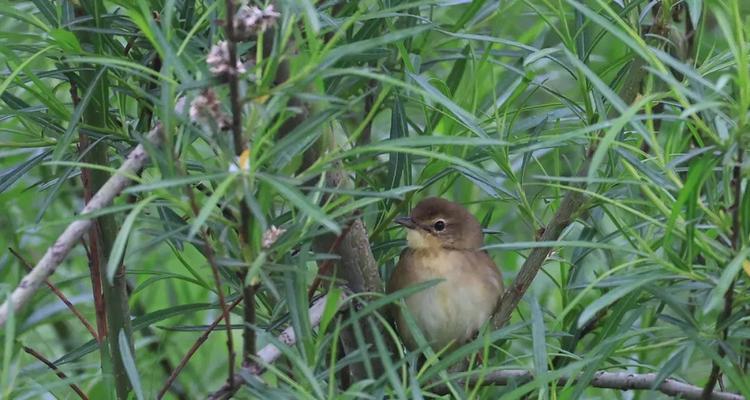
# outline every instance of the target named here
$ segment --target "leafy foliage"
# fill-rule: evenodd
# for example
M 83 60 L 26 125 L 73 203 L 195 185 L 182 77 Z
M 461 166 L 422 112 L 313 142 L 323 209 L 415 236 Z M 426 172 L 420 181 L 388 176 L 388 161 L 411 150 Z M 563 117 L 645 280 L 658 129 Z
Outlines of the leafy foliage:
M 231 130 L 222 129 L 219 114 L 231 120 L 232 98 L 225 78 L 214 76 L 205 60 L 213 45 L 224 38 L 225 3 L 205 1 L 34 1 L 0 3 L 0 50 L 5 68 L 0 79 L 0 243 L 36 261 L 81 208 L 86 195 L 81 171 L 92 167 L 111 172 L 158 121 L 167 133 L 164 147 L 148 147 L 152 161 L 125 195 L 97 215 L 110 217 L 113 243 L 101 272 L 111 283 L 121 263 L 125 266 L 133 333 L 114 331 L 134 396 L 152 399 L 201 332 L 222 314 L 219 290 L 228 304 L 242 295 L 246 284 L 258 282 L 252 327 L 259 345 L 278 344 L 282 360 L 264 367 L 263 383 L 249 376 L 237 398 L 422 397 L 443 387 L 454 397 L 521 398 L 529 395 L 561 399 L 626 397 L 619 392 L 588 387 L 596 371 L 614 369 L 676 377 L 703 388 L 715 373 L 726 390 L 750 397 L 750 310 L 748 303 L 750 235 L 750 5 L 742 0 L 624 1 L 583 0 L 354 2 L 281 1 L 275 5 L 280 15 L 274 27 L 237 46 L 246 71 L 239 76 L 242 143 L 250 149 L 244 169 Z M 325 260 L 335 259 L 329 243 L 357 218 L 363 219 L 382 278 L 388 277 L 404 244 L 402 231 L 391 227 L 393 219 L 426 195 L 440 195 L 467 204 L 486 228 L 486 247 L 511 283 L 530 247 L 555 247 L 507 327 L 484 334 L 452 353 L 414 352 L 389 358 L 395 333 L 379 313 L 399 296 L 376 296 L 342 314 L 327 305 L 319 328 L 310 323 L 308 289 Z M 51 292 L 43 289 L 3 327 L 0 398 L 72 397 L 69 382 L 79 385 L 93 398 L 115 397 L 107 352 Z M 221 323 L 180 373 L 169 397 L 202 398 L 225 383 L 229 358 Z M 80 245 L 50 279 L 88 320 L 97 322 L 87 250 Z M 535 240 L 568 191 L 582 191 L 587 201 L 558 240 L 549 244 Z M 469 385 L 463 378 L 510 368 L 531 369 L 537 377 L 528 383 L 507 386 Z M 27 271 L 9 251 L 0 255 L 0 299 L 4 299 Z M 190 106 L 209 89 L 216 92 L 220 113 L 197 119 Z M 247 313 L 245 302 L 232 311 L 233 338 L 239 355 Z M 65 381 L 21 350 L 34 347 L 67 374 Z M 291 346 L 279 343 L 275 336 L 289 325 L 301 339 Z M 343 374 L 361 364 L 367 377 L 344 386 Z M 285 230 L 271 246 L 262 245 L 271 225 Z M 337 344 L 349 330 L 359 348 L 345 351 Z M 457 372 L 450 365 L 470 357 L 469 371 Z M 381 376 L 371 362 L 377 357 L 388 361 Z M 325 278 L 321 290 L 340 292 Z M 217 290 L 212 264 L 218 271 L 223 285 Z M 558 386 L 559 376 L 578 376 Z M 654 398 L 653 391 L 627 397 Z

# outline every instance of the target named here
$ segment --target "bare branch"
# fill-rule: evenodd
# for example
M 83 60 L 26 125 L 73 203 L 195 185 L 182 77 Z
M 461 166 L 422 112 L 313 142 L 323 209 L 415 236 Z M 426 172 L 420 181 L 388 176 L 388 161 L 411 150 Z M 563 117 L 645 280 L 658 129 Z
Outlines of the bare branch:
M 653 373 L 639 374 L 627 372 L 612 372 L 598 371 L 589 383 L 591 387 L 622 390 L 655 390 L 670 396 L 677 397 L 688 400 L 698 400 L 702 398 L 702 388 L 670 378 L 665 379 L 656 387 L 658 375 Z M 532 381 L 534 377 L 531 371 L 520 369 L 515 370 L 505 370 L 491 372 L 481 377 L 481 384 L 486 385 L 498 385 L 521 384 Z M 713 400 L 746 400 L 742 395 L 726 392 L 714 392 L 707 398 Z M 571 377 L 563 377 L 556 380 L 561 386 L 571 381 Z M 473 377 L 468 380 L 468 385 L 476 385 L 479 381 L 480 377 Z M 447 387 L 439 386 L 433 392 L 440 393 L 447 392 Z
M 68 379 L 67 375 L 60 370 L 56 365 L 47 359 L 42 355 L 33 349 L 26 346 L 22 346 L 23 350 L 27 353 L 34 357 L 55 372 L 55 374 L 63 380 Z M 83 400 L 88 400 L 87 395 L 81 390 L 79 386 L 74 383 L 69 383 L 69 385 L 74 392 Z
M 553 247 L 535 247 L 529 254 L 512 285 L 503 295 L 499 301 L 492 318 L 493 328 L 498 329 L 505 325 L 510 319 L 513 311 L 520 301 L 546 259 Z M 585 182 L 572 184 L 572 189 L 567 192 L 553 218 L 544 229 L 539 241 L 556 241 L 564 229 L 572 223 L 574 214 L 578 212 L 585 200 L 584 190 L 586 186 Z M 646 63 L 643 59 L 636 57 L 633 62 L 623 84 L 618 93 L 621 99 L 627 104 L 632 103 L 637 97 L 641 82 L 644 76 L 643 71 Z M 598 145 L 598 139 L 594 139 L 587 151 L 583 162 L 576 175 L 581 178 L 588 175 L 590 163 Z M 609 115 L 612 119 L 617 116 L 617 112 L 614 108 L 609 111 Z M 597 138 L 603 133 L 599 131 Z
M 209 235 L 204 229 L 200 229 L 199 233 L 201 241 L 201 248 L 207 261 L 209 263 L 216 287 L 216 291 L 222 312 L 223 319 L 225 323 L 227 340 L 227 348 L 228 358 L 227 362 L 228 366 L 228 384 L 233 385 L 235 357 L 233 338 L 229 308 L 227 305 L 223 289 L 221 276 L 218 264 L 215 257 L 214 251 L 209 241 Z M 191 208 L 196 218 L 200 213 L 200 209 L 195 198 L 192 187 L 187 186 L 186 190 Z
M 157 395 L 156 399 L 159 400 L 164 397 L 164 396 L 187 363 L 199 348 L 207 339 L 211 332 L 213 332 L 219 324 L 224 319 L 225 315 L 223 311 L 207 328 L 188 351 L 177 366 L 172 372 L 165 383 L 162 387 Z M 240 296 L 229 306 L 227 311 L 230 311 L 238 305 L 243 300 Z
M 50 289 L 66 306 L 79 320 L 91 334 L 95 341 L 99 342 L 99 337 L 93 327 L 81 313 L 67 298 L 60 290 L 46 279 L 43 281 Z M 12 248 L 7 249 L 29 270 L 33 269 L 30 263 L 25 260 L 21 255 Z
M 32 270 L 24 277 L 8 299 L 0 307 L 0 326 L 4 325 L 8 317 L 11 305 L 15 312 L 21 309 L 44 282 L 55 270 L 82 236 L 93 224 L 93 219 L 86 218 L 74 221 L 67 227 Z M 81 211 L 82 216 L 101 209 L 109 205 L 115 197 L 121 193 L 123 189 L 131 183 L 131 176 L 135 175 L 145 164 L 148 159 L 148 154 L 143 144 L 139 144 L 128 156 L 126 160 L 117 171 L 101 188 L 92 198 Z M 160 123 L 148 133 L 146 140 L 158 146 L 163 139 L 163 130 Z
M 504 293 L 499 303 L 498 308 L 493 316 L 493 327 L 498 330 L 509 321 L 513 311 L 516 307 L 535 277 L 553 247 L 535 247 L 525 261 L 512 285 Z M 557 240 L 562 232 L 572 221 L 573 214 L 578 211 L 585 199 L 583 192 L 571 189 L 564 197 L 556 213 L 545 229 L 539 240 L 545 242 L 552 242 Z M 591 159 L 587 159 L 579 170 L 577 176 L 586 176 Z

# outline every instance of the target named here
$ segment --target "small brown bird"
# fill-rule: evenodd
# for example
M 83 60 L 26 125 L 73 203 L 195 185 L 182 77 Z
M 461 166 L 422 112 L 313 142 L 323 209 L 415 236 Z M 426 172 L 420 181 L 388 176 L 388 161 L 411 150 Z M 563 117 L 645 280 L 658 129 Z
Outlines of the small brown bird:
M 401 254 L 399 262 L 387 285 L 387 292 L 391 293 L 422 282 L 439 279 L 444 281 L 404 298 L 406 306 L 433 349 L 439 350 L 449 345 L 457 346 L 469 341 L 489 318 L 503 289 L 501 273 L 489 255 L 479 248 L 483 245 L 483 234 L 481 226 L 477 219 L 461 205 L 441 198 L 427 198 L 419 203 L 408 217 L 399 217 L 395 221 L 406 228 L 408 247 Z M 407 348 L 414 349 L 416 344 L 399 307 L 393 307 L 392 311 L 399 333 Z

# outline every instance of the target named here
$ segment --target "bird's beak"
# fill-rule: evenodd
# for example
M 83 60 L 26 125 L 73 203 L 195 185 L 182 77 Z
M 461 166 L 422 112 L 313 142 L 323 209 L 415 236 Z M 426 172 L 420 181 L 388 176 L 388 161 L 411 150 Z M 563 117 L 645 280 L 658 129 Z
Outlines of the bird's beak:
M 401 216 L 396 218 L 395 218 L 394 222 L 403 226 L 408 229 L 416 229 L 418 226 L 414 219 L 408 216 Z

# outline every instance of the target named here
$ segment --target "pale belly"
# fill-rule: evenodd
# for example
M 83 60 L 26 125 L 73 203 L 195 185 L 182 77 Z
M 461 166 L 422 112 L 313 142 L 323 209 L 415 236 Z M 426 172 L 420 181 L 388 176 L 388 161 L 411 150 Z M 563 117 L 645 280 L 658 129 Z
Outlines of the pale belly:
M 481 279 L 467 279 L 466 275 L 459 278 L 456 273 L 441 277 L 435 276 L 446 280 L 432 287 L 408 297 L 405 302 L 417 325 L 435 350 L 439 350 L 451 343 L 459 345 L 471 339 L 481 327 L 489 318 L 494 308 L 497 297 L 487 294 L 494 289 Z

